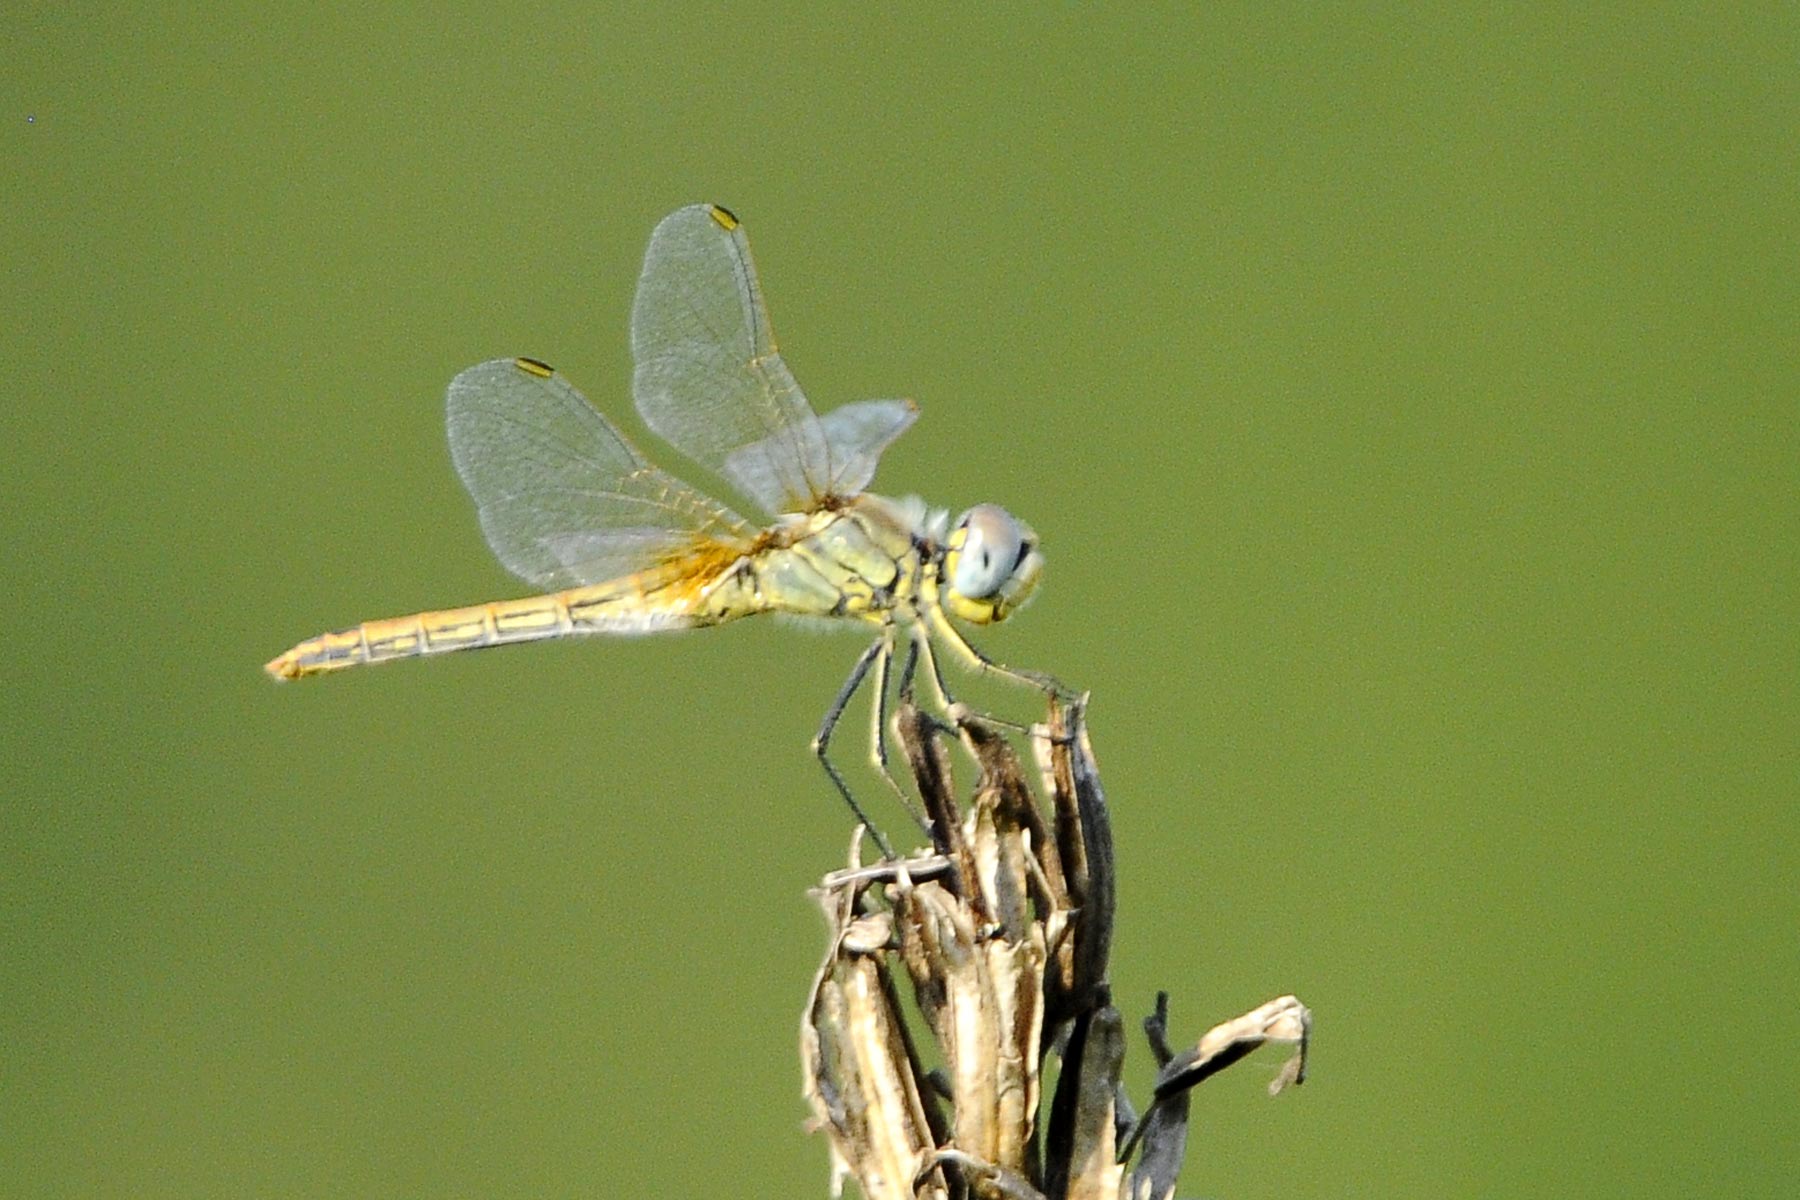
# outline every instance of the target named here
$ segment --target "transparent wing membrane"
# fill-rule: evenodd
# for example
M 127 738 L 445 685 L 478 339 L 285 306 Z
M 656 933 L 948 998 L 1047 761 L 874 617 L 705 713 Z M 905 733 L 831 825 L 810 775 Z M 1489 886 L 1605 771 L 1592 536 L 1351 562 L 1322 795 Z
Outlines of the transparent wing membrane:
M 777 351 L 744 232 L 734 216 L 717 206 L 695 205 L 677 211 L 658 224 L 647 252 L 633 313 L 634 391 L 638 411 L 653 430 L 687 456 L 713 470 L 770 513 L 806 512 L 825 496 L 854 494 L 868 484 L 880 453 L 917 415 L 910 401 L 867 401 L 837 410 L 821 422 Z
M 825 482 L 833 495 L 850 496 L 863 491 L 872 479 L 880 457 L 887 447 L 913 424 L 919 413 L 917 405 L 909 399 L 863 400 L 844 405 L 825 415 L 821 422 L 831 457 L 831 474 Z
M 448 392 L 448 433 L 455 467 L 477 505 L 482 529 L 491 548 L 507 568 L 538 587 L 560 589 L 611 580 L 705 547 L 716 550 L 747 550 L 755 533 L 740 516 L 653 466 L 559 374 L 530 359 L 499 359 L 473 366 L 455 377 Z

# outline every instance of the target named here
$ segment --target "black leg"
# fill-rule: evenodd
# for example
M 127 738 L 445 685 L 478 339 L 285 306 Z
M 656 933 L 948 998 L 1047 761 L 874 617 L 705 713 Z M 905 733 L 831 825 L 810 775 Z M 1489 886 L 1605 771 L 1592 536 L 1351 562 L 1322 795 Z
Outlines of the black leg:
M 894 793 L 903 807 L 928 837 L 932 834 L 931 824 L 890 772 L 886 740 L 889 684 L 893 650 L 893 625 L 884 626 L 880 654 L 876 663 L 875 698 L 872 708 L 873 720 L 871 743 L 871 761 L 876 770 Z M 910 658 L 906 679 L 903 686 L 910 682 Z
M 857 820 L 870 834 L 884 858 L 894 859 L 894 852 L 884 836 L 863 811 L 843 778 L 828 756 L 828 746 L 833 731 L 850 699 L 866 677 L 870 667 L 879 656 L 884 659 L 887 640 L 884 636 L 872 643 L 860 656 L 848 678 L 826 713 L 820 727 L 811 744 L 813 752 Z
M 917 644 L 909 639 L 907 655 L 902 668 L 898 692 L 902 697 L 911 698 L 913 682 L 918 662 L 918 649 Z
M 941 709 L 948 715 L 957 705 L 950 693 L 935 652 L 931 644 L 931 630 L 922 623 L 915 623 L 910 628 L 913 651 L 916 656 L 924 661 L 928 669 L 927 680 L 936 692 L 936 699 Z

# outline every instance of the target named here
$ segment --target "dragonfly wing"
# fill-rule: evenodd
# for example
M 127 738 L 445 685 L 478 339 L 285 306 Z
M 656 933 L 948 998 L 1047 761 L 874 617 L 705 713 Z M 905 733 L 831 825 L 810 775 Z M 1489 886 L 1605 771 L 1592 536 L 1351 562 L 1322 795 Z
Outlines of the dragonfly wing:
M 909 424 L 914 413 L 907 401 L 876 401 L 847 407 L 821 422 L 777 351 L 744 231 L 734 216 L 718 206 L 697 205 L 677 210 L 657 226 L 646 255 L 633 312 L 634 392 L 639 413 L 652 429 L 686 455 L 713 470 L 771 513 L 804 512 L 829 495 L 849 495 L 867 484 L 881 449 Z
M 476 503 L 486 539 L 505 567 L 538 587 L 560 589 L 605 581 L 691 553 L 700 545 L 722 550 L 747 549 L 754 533 L 740 516 L 653 466 L 558 373 L 530 359 L 497 359 L 469 368 L 452 380 L 447 399 L 449 441 L 457 471 Z
M 821 421 L 832 464 L 832 476 L 828 482 L 831 493 L 846 497 L 861 492 L 872 479 L 880 457 L 887 447 L 913 424 L 919 413 L 917 404 L 909 399 L 882 399 L 861 401 L 840 406 L 824 416 Z

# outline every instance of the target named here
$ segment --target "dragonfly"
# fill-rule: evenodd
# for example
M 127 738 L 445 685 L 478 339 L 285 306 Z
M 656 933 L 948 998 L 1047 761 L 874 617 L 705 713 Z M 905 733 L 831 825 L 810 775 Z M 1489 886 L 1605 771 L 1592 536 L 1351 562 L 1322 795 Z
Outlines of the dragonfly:
M 935 651 L 942 646 L 971 668 L 1060 694 L 1050 676 L 1007 668 L 973 646 L 954 621 L 984 626 L 1006 619 L 1033 595 L 1045 561 L 1032 528 L 995 504 L 977 504 L 955 519 L 915 498 L 893 499 L 866 492 L 881 455 L 919 416 L 910 399 L 866 399 L 817 415 L 777 350 L 743 226 L 727 208 L 700 203 L 679 209 L 658 223 L 646 252 L 631 320 L 635 408 L 650 430 L 764 510 L 756 523 L 655 466 L 557 370 L 532 358 L 493 359 L 460 372 L 447 390 L 448 437 L 456 470 L 475 503 L 485 539 L 502 564 L 542 594 L 372 621 L 302 641 L 266 664 L 269 675 L 287 681 L 390 660 L 593 633 L 624 635 L 713 626 L 757 614 L 781 614 L 871 628 L 876 632 L 827 712 L 811 745 L 855 817 L 892 854 L 826 751 L 844 707 L 874 670 L 872 758 L 886 779 L 885 707 L 896 648 L 925 663 L 939 704 L 954 708 Z

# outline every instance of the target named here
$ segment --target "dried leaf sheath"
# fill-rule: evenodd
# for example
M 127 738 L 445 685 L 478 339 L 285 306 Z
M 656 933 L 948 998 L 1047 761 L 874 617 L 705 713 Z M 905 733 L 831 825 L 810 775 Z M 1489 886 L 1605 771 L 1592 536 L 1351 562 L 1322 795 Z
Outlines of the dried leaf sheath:
M 817 977 L 802 1034 L 802 1053 L 810 1096 L 819 1121 L 833 1133 L 835 1178 L 852 1171 L 868 1200 L 947 1195 L 943 1188 L 916 1191 L 912 1183 L 942 1137 L 940 1123 L 929 1120 L 920 1086 L 918 1066 L 912 1055 L 884 960 L 868 951 L 890 939 L 887 914 L 858 921 L 854 916 L 855 889 L 823 893 L 834 927 L 833 947 Z
M 1145 1026 L 1162 1073 L 1143 1119 L 1132 1117 L 1120 1086 L 1126 1038 L 1105 979 L 1114 917 L 1114 862 L 1109 819 L 1080 704 L 1052 707 L 1050 723 L 1032 736 L 1039 785 L 1035 794 L 1010 744 L 976 717 L 950 731 L 903 700 L 894 720 L 909 768 L 936 829 L 933 848 L 903 860 L 856 865 L 827 876 L 817 891 L 832 934 L 801 1029 L 806 1096 L 832 1147 L 835 1195 L 849 1176 L 867 1197 L 1006 1197 L 1014 1200 L 1170 1197 L 1187 1147 L 1187 1089 L 1267 1042 L 1298 1044 L 1300 1052 L 1276 1083 L 1301 1082 L 1311 1014 L 1293 997 L 1282 997 L 1208 1032 L 1193 1049 L 1176 1054 L 1165 1045 L 1166 996 Z M 953 732 L 980 772 L 970 803 L 958 803 L 943 733 Z M 904 976 L 923 1028 L 909 1029 L 897 989 Z M 1054 1097 L 1043 1096 L 1044 1067 L 1053 1052 L 1061 1063 Z

